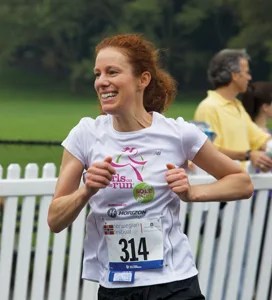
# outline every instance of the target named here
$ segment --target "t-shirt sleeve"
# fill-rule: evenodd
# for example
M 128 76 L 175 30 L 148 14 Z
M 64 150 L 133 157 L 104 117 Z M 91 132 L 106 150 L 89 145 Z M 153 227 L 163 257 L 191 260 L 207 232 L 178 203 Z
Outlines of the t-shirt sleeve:
M 206 141 L 208 139 L 207 135 L 200 130 L 196 125 L 185 121 L 181 118 L 178 118 L 177 121 L 178 123 L 181 127 L 181 138 L 183 151 L 185 154 L 188 160 L 193 160 L 195 156 L 200 149 Z
M 222 139 L 223 135 L 221 131 L 220 123 L 218 119 L 218 115 L 216 109 L 211 105 L 206 104 L 208 103 L 200 103 L 195 112 L 194 119 L 196 121 L 206 122 L 210 127 L 216 134 L 216 136 L 213 142 L 215 145 L 219 147 L 223 143 Z
M 92 136 L 90 133 L 90 124 L 92 120 L 91 118 L 84 118 L 80 120 L 80 121 L 69 133 L 68 135 L 62 143 L 62 146 L 69 152 L 79 160 L 84 166 L 88 166 L 87 160 L 87 156 L 88 144 L 86 144 L 91 142 L 90 140 Z

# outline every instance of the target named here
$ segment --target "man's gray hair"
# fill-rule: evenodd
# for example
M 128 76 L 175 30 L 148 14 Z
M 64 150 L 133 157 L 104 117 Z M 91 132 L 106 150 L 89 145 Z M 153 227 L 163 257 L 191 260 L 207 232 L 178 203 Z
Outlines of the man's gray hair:
M 208 70 L 208 78 L 213 87 L 216 88 L 227 85 L 231 82 L 232 78 L 232 73 L 236 73 L 240 72 L 240 60 L 243 59 L 249 61 L 251 57 L 247 54 L 246 49 L 223 49 L 214 55 L 210 62 Z

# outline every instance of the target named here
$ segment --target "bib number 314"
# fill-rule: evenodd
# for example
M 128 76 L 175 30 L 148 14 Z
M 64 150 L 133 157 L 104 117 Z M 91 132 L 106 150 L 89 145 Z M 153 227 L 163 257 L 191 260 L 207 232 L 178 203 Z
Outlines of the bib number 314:
M 121 261 L 125 262 L 130 261 L 139 261 L 139 260 L 138 256 L 142 256 L 144 261 L 148 260 L 148 256 L 149 252 L 148 252 L 146 243 L 146 239 L 145 237 L 141 237 L 139 241 L 139 243 L 137 251 L 136 250 L 135 239 L 133 238 L 127 241 L 127 240 L 123 238 L 119 240 L 119 243 L 122 247 L 121 252 L 122 250 L 123 254 L 124 255 L 120 256 Z

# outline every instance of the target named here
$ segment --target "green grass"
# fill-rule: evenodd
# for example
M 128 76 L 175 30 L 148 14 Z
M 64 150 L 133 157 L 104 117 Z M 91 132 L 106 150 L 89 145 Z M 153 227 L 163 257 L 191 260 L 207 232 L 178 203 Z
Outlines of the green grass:
M 93 93 L 91 95 L 92 87 L 90 83 L 90 93 L 83 95 L 72 93 L 65 82 L 39 74 L 36 75 L 30 72 L 10 68 L 10 69 L 0 72 L 0 140 L 6 139 L 10 140 L 61 141 L 66 137 L 71 128 L 77 124 L 80 119 L 85 116 L 89 116 L 96 117 L 99 113 L 98 104 Z M 41 167 L 47 162 L 52 162 L 59 166 L 62 153 L 62 147 L 54 146 L 26 146 L 6 145 L 0 144 L 0 164 L 5 168 L 12 163 L 19 163 L 23 169 L 29 163 L 36 163 Z M 182 116 L 187 120 L 192 119 L 197 102 L 200 98 L 195 95 L 181 95 L 166 113 L 167 116 L 174 117 Z

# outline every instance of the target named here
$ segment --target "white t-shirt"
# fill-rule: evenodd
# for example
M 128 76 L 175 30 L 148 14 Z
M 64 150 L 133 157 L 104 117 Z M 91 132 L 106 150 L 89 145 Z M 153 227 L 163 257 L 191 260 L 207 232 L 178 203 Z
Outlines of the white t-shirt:
M 98 191 L 89 201 L 91 209 L 86 221 L 86 235 L 84 243 L 84 256 L 82 278 L 99 282 L 102 286 L 111 288 L 120 287 L 141 286 L 157 284 L 186 279 L 198 274 L 186 235 L 182 232 L 179 219 L 180 199 L 168 186 L 164 176 L 167 170 L 166 164 L 171 163 L 178 167 L 184 165 L 187 160 L 192 160 L 208 137 L 194 125 L 184 121 L 181 117 L 176 119 L 167 118 L 153 111 L 153 120 L 151 126 L 135 132 L 118 132 L 112 127 L 112 115 L 101 115 L 95 119 L 89 118 L 84 118 L 72 129 L 67 138 L 61 144 L 87 168 L 95 161 L 101 161 L 109 155 L 113 158 L 112 164 L 116 170 L 110 185 L 106 188 Z

